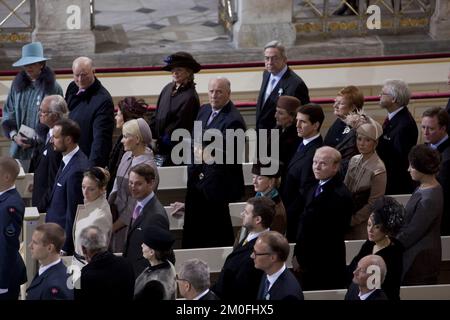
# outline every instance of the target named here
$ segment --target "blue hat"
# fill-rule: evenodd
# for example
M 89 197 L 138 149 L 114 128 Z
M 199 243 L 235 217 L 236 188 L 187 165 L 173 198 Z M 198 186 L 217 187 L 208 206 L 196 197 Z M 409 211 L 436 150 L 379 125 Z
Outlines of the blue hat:
M 49 58 L 45 58 L 43 54 L 43 48 L 41 43 L 39 42 L 32 42 L 22 47 L 22 58 L 15 62 L 12 66 L 14 67 L 18 67 L 27 65 L 43 61 L 49 60 Z

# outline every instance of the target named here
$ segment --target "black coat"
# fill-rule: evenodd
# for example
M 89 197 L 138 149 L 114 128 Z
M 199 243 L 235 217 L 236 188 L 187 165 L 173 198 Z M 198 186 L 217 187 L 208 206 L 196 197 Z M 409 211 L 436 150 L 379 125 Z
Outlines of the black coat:
M 215 300 L 219 300 L 219 299 L 215 293 L 210 290 L 209 290 L 206 295 L 205 295 L 198 299 L 201 301 L 201 300 L 208 301 Z
M 19 239 L 23 224 L 25 205 L 20 195 L 15 188 L 0 194 L 0 288 L 10 290 L 5 294 L 0 294 L 0 300 L 5 299 L 18 300 L 20 285 L 27 281 L 26 271 L 24 262 L 19 252 L 20 244 Z
M 353 300 L 357 301 L 360 300 L 359 295 L 359 288 L 356 284 L 352 283 L 347 291 L 346 295 L 345 296 L 345 300 Z M 384 289 L 376 289 L 374 292 L 369 295 L 365 301 L 373 301 L 384 300 L 388 300 L 388 298 L 383 290 Z
M 297 280 L 290 270 L 286 268 L 277 279 L 270 289 L 265 297 L 263 297 L 265 282 L 267 278 L 265 273 L 261 279 L 257 297 L 258 300 L 304 300 L 303 292 L 301 287 Z
M 339 144 L 350 130 L 349 126 L 343 121 L 339 118 L 337 118 L 333 123 L 328 130 L 326 135 L 324 139 L 324 145 L 328 146 L 335 147 Z M 345 129 L 348 128 L 347 130 Z
M 447 196 L 450 194 L 450 138 L 449 138 L 440 145 L 439 144 L 438 150 L 441 154 L 441 162 L 440 169 L 438 173 L 437 178 L 443 189 L 444 199 L 444 208 L 441 223 L 441 235 L 450 235 L 450 197 Z
M 256 106 L 256 129 L 272 129 L 276 127 L 275 114 L 278 97 L 282 95 L 293 96 L 299 99 L 303 105 L 310 102 L 308 89 L 303 80 L 292 70 L 289 67 L 265 102 L 264 101 L 265 92 L 269 81 L 270 75 L 269 71 L 264 71 L 263 78 Z
M 350 221 L 353 211 L 353 205 L 351 193 L 343 183 L 341 178 L 338 174 L 322 186 L 322 191 L 316 198 L 314 195 L 318 185 L 318 182 L 309 189 L 306 196 L 306 204 L 304 210 L 301 215 L 299 221 L 297 241 L 294 249 L 294 253 L 303 272 L 304 281 L 302 284 L 304 290 L 322 290 L 343 288 L 345 284 L 346 256 L 344 237 L 350 225 Z
M 228 255 L 225 261 L 218 280 L 212 289 L 222 300 L 236 300 L 251 301 L 256 300 L 257 294 L 263 271 L 255 268 L 253 259 L 250 257 L 257 239 L 257 237 L 243 246 L 240 244 Z
M 305 202 L 305 194 L 311 184 L 316 183 L 312 168 L 312 163 L 314 155 L 317 149 L 321 147 L 323 143 L 322 137 L 319 137 L 308 143 L 301 152 L 296 152 L 292 158 L 287 168 L 284 182 L 282 181 L 280 192 L 283 203 L 286 209 L 287 217 L 287 237 L 290 242 L 295 242 L 297 233 L 298 219 L 300 214 L 303 210 Z
M 112 139 L 115 122 L 114 119 L 114 106 L 112 98 L 108 91 L 102 85 L 98 79 L 95 79 L 94 83 L 84 92 L 77 95 L 79 87 L 73 82 L 70 83 L 67 89 L 65 97 L 69 110 L 69 118 L 73 120 L 79 124 L 81 131 L 79 146 L 89 159 L 90 165 L 103 167 L 107 166 L 112 146 Z
M 287 167 L 294 155 L 297 150 L 299 144 L 303 140 L 298 136 L 297 131 L 296 124 L 294 123 L 283 131 L 279 127 L 280 131 L 280 136 L 278 144 L 279 146 L 279 158 L 283 166 L 281 169 L 281 173 L 280 176 L 284 179 L 286 172 Z
M 44 213 L 47 209 L 49 204 L 49 200 L 59 166 L 62 159 L 62 153 L 54 151 L 53 145 L 50 141 L 46 142 L 47 133 L 49 132 L 49 128 L 44 125 L 39 125 L 37 130 L 38 138 L 38 144 L 33 152 L 29 172 L 34 173 L 33 182 L 32 205 L 37 207 L 39 212 Z
M 136 220 L 129 228 L 123 256 L 130 262 L 133 268 L 136 279 L 149 264 L 147 260 L 142 255 L 142 248 L 141 246 L 144 241 L 144 236 L 143 234 L 146 227 L 153 226 L 157 226 L 164 229 L 169 230 L 169 221 L 165 210 L 155 195 L 144 207 L 140 215 Z
M 37 274 L 27 289 L 26 300 L 73 300 L 74 298 L 73 289 L 68 288 L 67 282 L 69 275 L 67 269 L 61 260 L 59 263 L 49 268 L 40 275 Z
M 151 128 L 155 139 L 158 139 L 158 153 L 166 155 L 170 155 L 172 148 L 177 142 L 170 142 L 171 133 L 176 129 L 182 128 L 191 132 L 200 107 L 200 103 L 198 95 L 196 91 L 194 83 L 190 83 L 186 86 L 181 86 L 176 93 L 172 96 L 172 89 L 175 84 L 174 83 L 170 83 L 164 87 L 158 99 L 157 108 L 155 112 L 155 116 L 152 122 Z
M 229 246 L 233 244 L 234 238 L 228 206 L 229 202 L 236 202 L 240 200 L 244 192 L 244 180 L 241 164 L 227 164 L 222 164 L 208 164 L 204 163 L 188 165 L 188 172 L 187 191 L 185 205 L 185 216 L 183 232 L 183 248 Z M 210 104 L 203 105 L 200 109 L 197 120 L 202 122 L 202 130 L 217 129 L 225 135 L 226 129 L 241 129 L 245 131 L 246 125 L 241 115 L 230 100 L 221 110 L 208 126 L 207 122 L 212 112 L 212 108 Z M 226 150 L 224 150 L 224 159 L 226 158 Z M 217 226 L 206 228 L 204 226 Z M 224 149 L 226 144 L 224 140 Z
M 409 194 L 413 192 L 414 188 L 414 184 L 408 170 L 409 164 L 408 155 L 412 147 L 416 145 L 418 137 L 418 131 L 416 123 L 408 108 L 405 107 L 395 115 L 389 122 L 389 124 L 383 127 L 383 134 L 380 138 L 378 143 L 377 152 L 379 156 L 384 163 L 386 168 L 387 178 L 386 195 Z
M 95 255 L 89 263 L 81 270 L 80 289 L 75 289 L 75 300 L 92 301 L 97 301 L 99 300 L 113 302 L 127 301 L 133 300 L 135 279 L 132 267 L 128 261 L 109 252 L 105 252 Z

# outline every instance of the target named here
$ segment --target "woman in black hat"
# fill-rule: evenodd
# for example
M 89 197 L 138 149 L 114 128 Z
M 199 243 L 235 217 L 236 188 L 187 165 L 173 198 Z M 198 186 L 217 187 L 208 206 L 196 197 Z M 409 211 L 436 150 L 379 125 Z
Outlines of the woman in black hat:
M 166 64 L 163 69 L 172 73 L 173 81 L 164 87 L 158 99 L 156 113 L 151 125 L 152 131 L 157 142 L 157 153 L 161 165 L 173 165 L 170 156 L 173 146 L 178 142 L 171 142 L 171 136 L 173 131 L 180 128 L 185 129 L 191 132 L 200 106 L 199 98 L 195 87 L 194 78 L 194 74 L 200 71 L 201 67 L 193 57 L 188 52 L 178 52 L 169 56 L 164 60 Z
M 383 196 L 375 201 L 372 207 L 372 212 L 367 224 L 367 229 L 368 239 L 362 246 L 359 252 L 354 258 L 348 267 L 347 271 L 348 281 L 350 283 L 354 272 L 360 259 L 368 255 L 376 254 L 382 257 L 386 264 L 387 270 L 385 279 L 381 286 L 389 300 L 400 300 L 400 288 L 402 269 L 403 248 L 399 241 L 395 238 L 403 224 L 404 220 L 405 211 L 404 207 L 393 198 L 387 196 Z M 349 284 L 353 286 L 356 284 Z
M 154 226 L 144 229 L 144 241 L 142 244 L 142 253 L 144 258 L 148 260 L 150 266 L 145 269 L 138 277 L 135 283 L 134 300 L 175 300 L 176 292 L 176 272 L 174 266 L 175 258 L 172 246 L 175 240 L 170 231 Z

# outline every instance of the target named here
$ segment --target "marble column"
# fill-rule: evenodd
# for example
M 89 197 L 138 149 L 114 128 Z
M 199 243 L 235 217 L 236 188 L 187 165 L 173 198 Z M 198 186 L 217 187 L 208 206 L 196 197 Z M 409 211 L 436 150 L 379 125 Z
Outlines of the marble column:
M 262 47 L 268 42 L 272 40 L 280 40 L 284 45 L 289 46 L 294 44 L 296 39 L 296 31 L 292 22 L 293 10 L 293 0 L 237 0 L 237 21 L 233 26 L 233 42 L 237 48 Z
M 93 54 L 95 51 L 95 37 L 92 31 L 90 9 L 90 0 L 35 0 L 35 28 L 32 34 L 32 41 L 39 41 L 43 44 L 45 52 L 51 55 L 71 55 L 76 56 Z
M 430 33 L 433 38 L 437 40 L 445 39 L 450 41 L 450 0 L 436 0 L 436 6 L 434 14 L 431 18 L 430 25 Z

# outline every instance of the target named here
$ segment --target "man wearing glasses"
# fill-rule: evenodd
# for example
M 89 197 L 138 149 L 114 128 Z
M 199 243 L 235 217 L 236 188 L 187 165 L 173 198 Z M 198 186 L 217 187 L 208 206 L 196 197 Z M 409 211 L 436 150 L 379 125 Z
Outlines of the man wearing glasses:
M 176 279 L 178 284 L 180 295 L 188 300 L 219 300 L 219 298 L 209 289 L 210 285 L 210 270 L 207 264 L 203 261 L 195 258 L 185 261 L 182 265 Z
M 40 123 L 37 128 L 36 132 L 38 137 L 37 144 L 32 156 L 30 166 L 30 172 L 34 173 L 33 179 L 32 202 L 32 206 L 37 207 L 39 212 L 46 212 L 49 202 L 49 197 L 54 184 L 54 180 L 62 158 L 61 152 L 55 151 L 51 142 L 53 135 L 53 128 L 56 122 L 66 117 L 68 112 L 67 105 L 63 97 L 58 95 L 51 95 L 44 98 L 39 108 L 39 119 Z
M 254 261 L 255 268 L 264 271 L 264 275 L 261 280 L 257 297 L 258 300 L 302 300 L 304 299 L 302 290 L 296 278 L 287 267 L 285 263 L 289 255 L 289 244 L 286 238 L 276 231 L 269 231 L 260 235 L 256 242 L 251 256 Z
M 264 48 L 265 70 L 263 74 L 263 79 L 256 106 L 256 129 L 272 129 L 276 127 L 275 114 L 278 97 L 284 95 L 293 96 L 299 99 L 303 105 L 310 102 L 309 97 L 308 89 L 303 80 L 291 69 L 287 65 L 287 58 L 285 48 L 280 42 L 275 40 L 266 44 Z
M 408 158 L 408 154 L 412 147 L 416 145 L 418 137 L 418 130 L 416 122 L 407 107 L 409 102 L 411 93 L 406 83 L 401 80 L 386 80 L 383 85 L 380 95 L 380 106 L 388 112 L 388 114 L 383 124 L 383 134 L 380 138 L 377 150 L 378 155 L 383 161 L 386 167 L 387 179 L 387 184 L 385 193 L 389 195 L 404 194 L 410 194 L 414 189 L 414 184 L 408 172 L 409 163 Z

